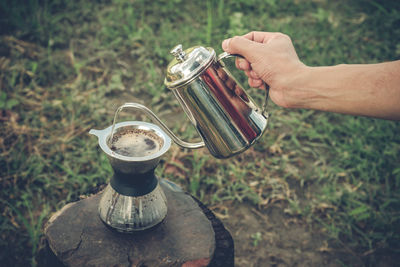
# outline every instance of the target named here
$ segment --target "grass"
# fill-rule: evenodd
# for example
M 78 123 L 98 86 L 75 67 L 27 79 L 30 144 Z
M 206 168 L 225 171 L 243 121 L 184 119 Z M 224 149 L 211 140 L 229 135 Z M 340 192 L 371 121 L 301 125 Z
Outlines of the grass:
M 125 101 L 137 101 L 145 104 L 163 117 L 167 124 L 184 139 L 194 140 L 197 135 L 172 95 L 163 85 L 165 69 L 171 58 L 168 51 L 179 42 L 185 47 L 201 44 L 211 46 L 221 53 L 220 43 L 224 38 L 252 30 L 283 31 L 291 36 L 300 58 L 308 65 L 327 65 L 343 63 L 371 63 L 400 59 L 400 7 L 396 1 L 341 1 L 259 0 L 233 1 L 213 0 L 193 2 L 176 0 L 142 1 L 116 0 L 92 1 L 32 0 L 23 5 L 14 0 L 10 5 L 0 1 L 0 10 L 9 15 L 1 18 L 0 65 L 0 120 L 0 172 L 1 216 L 0 263 L 16 266 L 37 265 L 42 244 L 42 225 L 52 212 L 108 180 L 112 172 L 105 156 L 101 154 L 94 139 L 86 133 L 92 128 L 103 128 L 111 124 L 114 110 Z M 174 146 L 158 168 L 157 173 L 176 182 L 216 210 L 220 209 L 232 202 L 250 202 L 262 209 L 278 201 L 287 203 L 286 212 L 291 216 L 299 216 L 313 225 L 324 229 L 331 238 L 333 245 L 345 247 L 367 265 L 376 265 L 382 252 L 392 255 L 399 252 L 400 206 L 400 150 L 399 123 L 380 120 L 303 110 L 284 110 L 271 104 L 272 117 L 269 131 L 254 148 L 230 160 L 215 160 L 205 150 L 187 151 Z M 251 90 L 257 101 L 261 103 L 263 95 Z M 132 119 L 140 114 L 124 113 L 124 119 Z M 260 237 L 257 233 L 252 237 L 255 247 Z

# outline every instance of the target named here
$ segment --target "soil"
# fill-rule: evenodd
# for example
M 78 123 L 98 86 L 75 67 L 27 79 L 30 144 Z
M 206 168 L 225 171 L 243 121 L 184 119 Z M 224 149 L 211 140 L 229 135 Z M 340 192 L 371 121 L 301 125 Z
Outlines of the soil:
M 230 232 L 233 237 L 235 246 L 235 266 L 273 266 L 277 267 L 290 266 L 343 266 L 340 262 L 345 262 L 353 266 L 362 266 L 362 262 L 357 262 L 355 257 L 348 252 L 344 252 L 330 248 L 328 244 L 328 238 L 322 233 L 317 230 L 311 230 L 306 223 L 296 218 L 290 218 L 283 212 L 284 208 L 283 205 L 270 207 L 264 210 L 260 210 L 249 204 L 243 203 L 232 205 L 229 209 L 229 217 L 222 220 L 225 226 Z

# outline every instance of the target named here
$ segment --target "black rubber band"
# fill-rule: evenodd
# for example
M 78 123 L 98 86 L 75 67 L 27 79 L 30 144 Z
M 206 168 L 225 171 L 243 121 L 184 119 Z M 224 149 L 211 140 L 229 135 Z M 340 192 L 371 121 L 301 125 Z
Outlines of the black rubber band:
M 126 174 L 119 172 L 114 172 L 114 176 L 111 179 L 110 183 L 113 189 L 118 193 L 127 196 L 132 196 L 136 197 L 145 195 L 153 191 L 156 187 L 158 182 L 157 178 L 154 173 L 154 169 L 146 173 L 140 174 Z

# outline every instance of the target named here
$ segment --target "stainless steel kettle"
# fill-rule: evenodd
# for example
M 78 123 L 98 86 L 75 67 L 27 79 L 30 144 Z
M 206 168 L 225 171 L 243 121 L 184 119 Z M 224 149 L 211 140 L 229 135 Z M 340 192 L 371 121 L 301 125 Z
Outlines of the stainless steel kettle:
M 176 96 L 187 115 L 198 131 L 204 142 L 194 143 L 184 142 L 174 135 L 151 110 L 137 103 L 127 103 L 119 108 L 131 107 L 144 111 L 180 146 L 186 148 L 197 148 L 206 146 L 215 158 L 228 158 L 245 150 L 254 144 L 257 139 L 261 137 L 266 129 L 269 115 L 265 112 L 268 98 L 268 88 L 266 92 L 266 96 L 262 108 L 258 107 L 237 81 L 225 67 L 223 59 L 234 55 L 223 53 L 217 57 L 213 48 L 197 46 L 182 51 L 182 45 L 178 45 L 170 51 L 175 57 L 168 66 L 164 83 Z
M 259 108 L 243 88 L 225 67 L 223 59 L 234 55 L 223 53 L 217 57 L 213 48 L 197 46 L 182 51 L 182 45 L 178 45 L 170 51 L 176 57 L 168 64 L 166 77 L 164 82 L 167 87 L 173 91 L 187 115 L 198 131 L 212 155 L 218 158 L 227 158 L 243 151 L 250 147 L 263 133 L 267 126 L 269 116 L 266 112 L 266 107 L 268 96 L 268 88 L 263 106 Z

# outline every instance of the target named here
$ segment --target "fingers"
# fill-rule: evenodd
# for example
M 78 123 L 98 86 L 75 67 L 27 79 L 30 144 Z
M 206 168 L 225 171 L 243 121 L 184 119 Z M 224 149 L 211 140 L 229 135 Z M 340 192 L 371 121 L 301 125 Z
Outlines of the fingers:
M 263 32 L 251 32 L 241 36 L 237 36 L 223 41 L 222 48 L 227 52 L 231 54 L 237 54 L 242 55 L 246 59 L 237 58 L 235 63 L 237 68 L 244 71 L 248 77 L 248 82 L 251 87 L 258 88 L 265 88 L 265 83 L 260 77 L 252 68 L 252 64 L 256 63 L 261 57 L 265 48 L 265 43 L 269 42 L 272 39 L 278 37 L 279 33 Z
M 237 58 L 235 62 L 237 68 L 241 70 L 246 71 L 251 70 L 251 66 L 249 62 L 245 59 L 241 58 Z
M 246 75 L 250 78 L 256 79 L 260 79 L 260 76 L 253 70 L 248 70 L 250 71 L 245 71 Z
M 259 56 L 261 51 L 262 51 L 262 44 L 250 40 L 244 37 L 240 36 L 236 36 L 234 37 L 223 41 L 222 46 L 223 50 L 231 54 L 239 54 L 245 57 L 248 61 L 252 62 L 256 61 Z
M 257 88 L 262 88 L 263 84 L 264 84 L 262 80 L 260 79 L 254 79 L 249 77 L 248 79 L 248 83 L 250 87 Z
M 278 33 L 268 32 L 264 32 L 252 31 L 242 36 L 245 38 L 255 42 L 262 43 L 267 43 L 273 36 L 277 34 Z
M 236 61 L 236 67 L 241 70 L 245 71 L 245 74 L 248 76 L 249 80 L 249 85 L 252 87 L 258 88 L 263 85 L 263 82 L 260 77 L 255 71 L 251 69 L 251 67 L 250 63 L 246 60 L 241 58 L 237 58 Z

